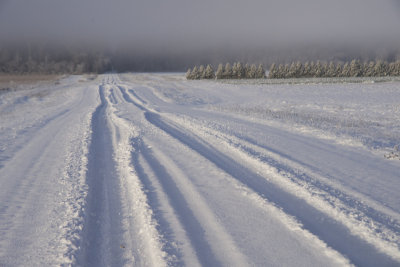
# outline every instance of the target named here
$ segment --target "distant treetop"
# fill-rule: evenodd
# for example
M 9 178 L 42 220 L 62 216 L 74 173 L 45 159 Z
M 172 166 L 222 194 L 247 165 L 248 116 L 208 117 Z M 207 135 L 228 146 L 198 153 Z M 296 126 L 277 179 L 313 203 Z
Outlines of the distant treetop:
M 320 61 L 303 64 L 299 62 L 294 62 L 290 64 L 280 64 L 279 66 L 273 63 L 270 68 L 268 78 L 298 78 L 321 77 L 370 77 L 393 76 L 400 76 L 400 61 L 390 63 L 381 61 L 375 61 L 361 63 L 360 61 L 355 59 L 350 62 L 345 62 L 343 66 L 341 63 L 328 62 L 322 63 Z
M 215 73 L 211 65 L 207 65 L 207 67 L 202 66 L 198 67 L 196 65 L 193 69 L 189 69 L 186 74 L 186 78 L 189 80 L 202 79 L 259 79 L 266 78 L 265 73 L 265 69 L 261 63 L 258 67 L 254 64 L 251 65 L 247 64 L 244 65 L 240 62 L 236 62 L 231 66 L 229 62 L 224 65 L 219 64 Z

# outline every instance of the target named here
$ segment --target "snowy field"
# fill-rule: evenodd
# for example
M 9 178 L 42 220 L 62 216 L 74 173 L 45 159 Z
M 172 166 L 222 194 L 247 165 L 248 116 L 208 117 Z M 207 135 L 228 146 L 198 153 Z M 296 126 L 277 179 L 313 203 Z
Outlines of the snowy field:
M 54 82 L 13 85 L 11 89 L 0 91 L 0 266 L 318 266 L 400 266 L 400 261 L 400 89 L 400 80 L 370 80 L 281 82 L 265 84 L 255 81 L 186 81 L 183 74 L 112 74 L 96 76 L 69 76 Z

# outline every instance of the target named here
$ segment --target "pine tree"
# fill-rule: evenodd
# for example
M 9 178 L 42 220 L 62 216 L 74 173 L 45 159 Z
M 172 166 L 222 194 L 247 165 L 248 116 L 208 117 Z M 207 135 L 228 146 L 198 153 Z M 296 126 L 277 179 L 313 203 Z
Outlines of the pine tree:
M 290 65 L 289 64 L 285 64 L 284 66 L 283 75 L 284 78 L 290 78 L 289 73 L 290 69 Z
M 332 62 L 330 62 L 327 69 L 326 73 L 326 77 L 335 77 L 336 75 L 336 67 L 334 63 Z
M 192 78 L 191 73 L 191 69 L 189 68 L 186 73 L 186 78 L 187 80 L 191 80 Z
M 200 79 L 200 74 L 199 70 L 197 66 L 195 66 L 192 71 L 191 74 L 192 79 L 195 79 L 196 80 Z
M 349 77 L 351 76 L 350 67 L 349 63 L 347 62 L 346 62 L 343 67 L 341 74 L 341 77 Z
M 316 70 L 315 63 L 312 61 L 311 61 L 310 65 L 309 69 L 310 67 L 309 77 L 315 77 L 316 75 Z
M 383 76 L 387 76 L 387 63 L 385 62 L 383 62 L 380 60 L 376 62 L 375 67 L 375 76 L 381 77 Z
M 238 73 L 237 64 L 235 61 L 232 68 L 232 77 L 236 79 L 238 78 Z
M 299 60 L 296 64 L 296 77 L 303 77 L 304 75 L 304 68 L 301 62 Z
M 277 78 L 278 78 L 278 69 L 275 63 L 273 63 L 270 67 L 268 75 L 268 78 L 272 79 Z
M 327 62 L 326 62 L 322 64 L 322 77 L 327 77 L 327 75 L 328 67 L 329 67 Z
M 247 63 L 246 63 L 243 68 L 244 68 L 244 77 L 245 79 L 249 79 L 251 74 L 250 73 L 250 65 Z
M 363 62 L 365 63 L 362 63 L 361 69 L 362 73 L 361 75 L 362 77 L 366 77 L 366 73 L 368 69 L 368 62 Z
M 286 77 L 285 66 L 283 64 L 279 64 L 278 70 L 277 73 L 277 78 L 284 78 Z
M 200 65 L 199 69 L 199 73 L 200 79 L 204 79 L 205 77 L 205 69 L 203 65 Z
M 389 74 L 389 63 L 385 61 L 383 62 L 384 76 L 388 76 Z
M 341 63 L 338 63 L 336 66 L 335 78 L 336 77 L 342 77 L 342 74 L 343 68 Z
M 400 60 L 397 60 L 395 63 L 395 68 L 393 76 L 400 76 Z
M 375 76 L 375 62 L 371 61 L 370 61 L 367 67 L 364 71 L 364 76 L 368 77 L 372 77 Z
M 297 74 L 296 73 L 296 65 L 293 61 L 293 64 L 292 62 L 289 68 L 289 70 L 286 76 L 288 78 L 295 78 Z
M 260 79 L 265 78 L 265 70 L 262 64 L 259 64 L 259 65 L 256 71 L 256 78 Z
M 238 79 L 242 79 L 245 78 L 245 70 L 241 63 L 239 61 L 237 64 L 237 77 Z
M 223 75 L 223 76 L 225 79 L 229 79 L 233 78 L 231 65 L 228 63 L 226 63 L 225 68 Z
M 358 77 L 362 75 L 361 65 L 359 60 L 352 60 L 350 64 L 350 76 L 353 77 Z
M 396 76 L 396 64 L 395 62 L 391 62 L 390 64 L 389 62 L 388 71 L 388 75 L 391 76 Z
M 303 76 L 304 70 L 304 69 L 301 63 L 299 61 L 297 62 L 292 62 L 290 65 L 289 70 L 286 76 L 289 78 L 298 78 Z
M 247 79 L 248 78 L 252 79 L 257 78 L 257 68 L 255 64 L 252 64 L 249 68 L 247 75 Z
M 224 75 L 224 66 L 221 64 L 219 64 L 215 75 L 216 77 L 216 79 L 223 79 Z
M 320 61 L 316 61 L 318 62 L 316 63 L 315 68 L 314 77 L 322 77 L 324 76 L 323 67 Z
M 304 65 L 303 77 L 311 77 L 311 66 L 309 62 L 307 61 Z
M 205 70 L 205 79 L 214 79 L 215 77 L 214 71 L 211 65 L 208 64 Z

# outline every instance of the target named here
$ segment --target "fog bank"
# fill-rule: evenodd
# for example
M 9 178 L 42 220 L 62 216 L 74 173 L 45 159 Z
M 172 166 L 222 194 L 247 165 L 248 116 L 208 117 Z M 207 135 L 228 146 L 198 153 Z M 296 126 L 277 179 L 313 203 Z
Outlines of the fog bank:
M 231 61 L 236 60 L 261 61 L 267 64 L 272 61 L 306 60 L 319 58 L 325 60 L 351 57 L 392 59 L 397 57 L 400 44 L 400 0 L 338 0 L 334 1 L 322 0 L 251 0 L 247 1 L 229 0 L 206 0 L 193 2 L 182 0 L 116 0 L 112 1 L 98 0 L 0 0 L 0 48 L 18 44 L 22 47 L 33 46 L 49 46 L 78 51 L 94 49 L 103 52 L 113 59 L 122 58 L 132 61 L 124 64 L 133 70 L 181 70 L 187 66 L 204 62 L 214 63 L 220 60 Z M 138 68 L 139 63 L 146 67 Z

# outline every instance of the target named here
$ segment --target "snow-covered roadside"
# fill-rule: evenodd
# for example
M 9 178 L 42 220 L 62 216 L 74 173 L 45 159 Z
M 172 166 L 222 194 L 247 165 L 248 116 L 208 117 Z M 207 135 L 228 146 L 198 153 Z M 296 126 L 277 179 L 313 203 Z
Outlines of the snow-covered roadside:
M 53 265 L 72 264 L 76 261 L 74 254 L 80 244 L 85 198 L 87 192 L 86 173 L 87 151 L 91 133 L 90 125 L 91 115 L 97 103 L 97 93 L 94 86 L 89 84 L 77 84 L 78 77 L 68 77 L 53 88 L 49 87 L 17 91 L 2 95 L 1 116 L 1 161 L 0 176 L 1 180 L 0 195 L 0 262 L 2 266 Z M 35 97 L 36 92 L 41 97 Z
M 252 97 L 260 96 L 256 101 L 245 101 L 215 105 L 213 109 L 236 114 L 236 115 L 251 118 L 256 121 L 293 131 L 302 132 L 306 135 L 312 135 L 342 144 L 365 147 L 376 150 L 382 156 L 400 143 L 400 126 L 398 118 L 400 114 L 400 106 L 398 100 L 400 96 L 399 87 L 400 82 L 385 82 L 387 83 L 323 84 L 306 84 L 252 86 L 242 85 L 241 90 L 247 90 Z

